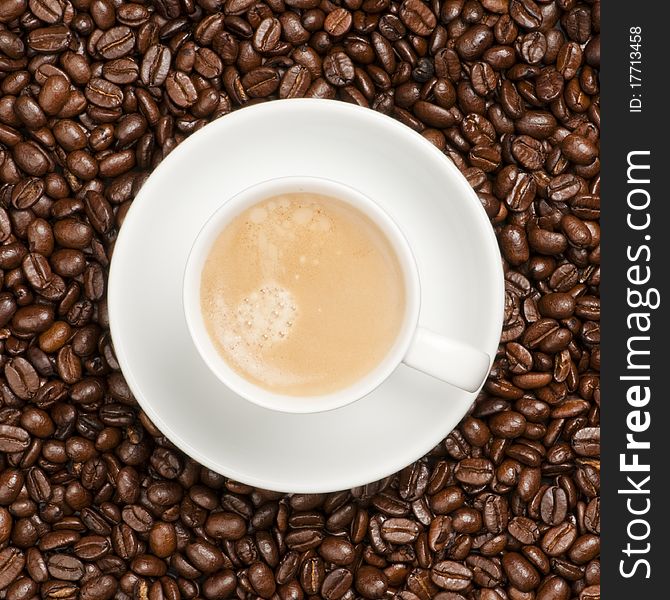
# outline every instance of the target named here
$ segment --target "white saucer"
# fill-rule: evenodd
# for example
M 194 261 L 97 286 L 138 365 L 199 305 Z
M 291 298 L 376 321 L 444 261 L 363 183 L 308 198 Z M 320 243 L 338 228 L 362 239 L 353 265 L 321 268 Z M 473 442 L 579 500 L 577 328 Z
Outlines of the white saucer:
M 383 478 L 421 457 L 451 431 L 477 397 L 401 365 L 383 385 L 366 397 L 346 407 L 326 413 L 292 415 L 263 409 L 238 397 L 220 383 L 201 360 L 189 336 L 182 308 L 181 280 L 192 241 L 208 217 L 228 198 L 258 181 L 289 175 L 309 175 L 338 180 L 362 191 L 385 208 L 403 230 L 415 253 L 422 285 L 421 325 L 469 343 L 494 357 L 502 327 L 504 286 L 498 245 L 489 222 L 474 192 L 452 163 L 420 135 L 405 126 L 374 111 L 334 101 L 304 100 L 273 101 L 239 110 L 208 125 L 181 144 L 155 170 L 134 201 L 116 243 L 110 275 L 108 300 L 113 342 L 123 372 L 142 409 L 176 446 L 209 468 L 249 485 L 287 492 L 322 492 L 345 489 Z

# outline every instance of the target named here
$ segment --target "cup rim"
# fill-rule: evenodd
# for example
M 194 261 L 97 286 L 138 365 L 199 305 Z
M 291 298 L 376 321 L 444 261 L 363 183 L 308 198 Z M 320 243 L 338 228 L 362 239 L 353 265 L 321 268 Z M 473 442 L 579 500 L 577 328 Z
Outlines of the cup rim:
M 418 325 L 421 300 L 421 289 L 417 264 L 409 242 L 398 225 L 380 205 L 367 195 L 345 183 L 328 178 L 306 175 L 288 175 L 264 180 L 250 185 L 224 201 L 208 218 L 198 232 L 190 249 L 182 278 L 182 307 L 190 337 L 200 357 L 215 376 L 232 391 L 249 402 L 270 410 L 287 413 L 300 414 L 325 412 L 346 406 L 364 397 L 382 384 L 402 362 L 410 346 Z M 405 291 L 405 312 L 398 335 L 386 355 L 376 367 L 352 384 L 342 389 L 322 395 L 290 395 L 273 392 L 249 381 L 230 367 L 215 347 L 205 327 L 200 308 L 200 282 L 203 265 L 214 242 L 225 226 L 243 211 L 264 199 L 283 193 L 309 191 L 331 196 L 355 207 L 372 220 L 380 228 L 395 252 L 402 269 Z

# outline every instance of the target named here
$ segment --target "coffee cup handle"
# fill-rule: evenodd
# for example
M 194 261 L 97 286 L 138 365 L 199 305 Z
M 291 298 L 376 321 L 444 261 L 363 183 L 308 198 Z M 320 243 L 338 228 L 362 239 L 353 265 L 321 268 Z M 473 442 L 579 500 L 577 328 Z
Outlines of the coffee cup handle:
M 409 366 L 455 386 L 469 392 L 475 392 L 480 388 L 489 372 L 490 359 L 489 355 L 461 342 L 448 338 L 422 327 L 418 327 L 412 342 L 403 362 Z

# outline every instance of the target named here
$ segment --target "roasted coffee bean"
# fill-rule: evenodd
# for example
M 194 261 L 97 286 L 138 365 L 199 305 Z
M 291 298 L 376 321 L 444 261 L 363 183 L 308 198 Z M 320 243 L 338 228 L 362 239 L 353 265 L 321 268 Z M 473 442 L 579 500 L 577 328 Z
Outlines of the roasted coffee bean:
M 248 568 L 247 576 L 250 584 L 254 592 L 262 598 L 268 599 L 275 593 L 276 587 L 273 574 L 269 567 L 263 563 L 259 562 L 255 562 Z
M 31 130 L 35 130 L 45 126 L 47 122 L 47 117 L 38 103 L 36 99 L 32 96 L 24 93 L 15 99 L 11 107 L 13 120 L 18 120 L 16 124 L 22 123 Z
M 7 589 L 7 598 L 27 598 L 35 596 L 39 588 L 38 583 L 26 577 L 21 577 L 14 581 Z
M 130 53 L 135 45 L 135 36 L 132 30 L 126 26 L 117 26 L 107 30 L 100 37 L 97 41 L 96 49 L 106 60 L 117 59 Z
M 565 522 L 548 529 L 545 533 L 541 542 L 541 549 L 549 556 L 559 556 L 565 553 L 573 544 L 577 536 L 577 532 L 576 527 L 571 523 Z
M 516 539 L 523 544 L 529 545 L 534 543 L 538 540 L 540 533 L 538 526 L 531 519 L 524 517 L 515 517 L 508 523 L 508 532 Z
M 562 154 L 567 158 L 577 164 L 586 165 L 590 164 L 597 157 L 598 150 L 595 144 L 587 138 L 579 135 L 575 133 L 571 133 L 562 139 L 560 147 Z
M 350 58 L 343 52 L 336 52 L 327 56 L 323 61 L 323 70 L 326 80 L 333 85 L 339 87 L 347 85 L 353 81 L 355 73 L 353 64 Z
M 194 64 L 195 71 L 207 79 L 211 79 L 221 75 L 223 67 L 223 63 L 216 53 L 208 48 L 199 48 L 196 52 Z
M 502 566 L 510 582 L 518 589 L 524 592 L 530 591 L 536 588 L 540 582 L 540 577 L 537 571 L 524 556 L 516 552 L 508 552 L 502 556 Z
M 500 232 L 500 241 L 502 250 L 506 259 L 513 265 L 519 265 L 524 263 L 530 259 L 530 250 L 526 233 L 524 229 L 517 225 L 508 225 Z
M 542 14 L 538 5 L 532 0 L 511 0 L 509 8 L 510 10 L 510 15 L 519 26 L 529 30 L 539 28 L 542 23 Z
M 300 583 L 303 590 L 309 595 L 313 595 L 319 592 L 325 576 L 325 567 L 322 559 L 318 557 L 312 557 L 307 559 L 303 562 L 300 574 Z
M 41 179 L 33 178 L 24 179 L 17 183 L 12 190 L 12 203 L 14 207 L 20 210 L 24 210 L 31 207 L 41 198 L 44 193 L 44 183 Z
M 447 561 L 436 563 L 431 570 L 431 580 L 440 588 L 454 592 L 462 591 L 470 587 L 473 574 L 471 570 L 462 564 L 454 561 Z
M 520 135 L 513 140 L 511 149 L 513 157 L 525 168 L 532 171 L 540 169 L 544 162 L 545 156 L 541 142 L 536 139 L 526 135 Z
M 417 539 L 421 530 L 420 525 L 410 519 L 402 518 L 390 518 L 383 522 L 381 529 L 381 535 L 383 539 L 392 544 L 405 544 L 413 542 Z
M 79 581 L 83 576 L 85 572 L 84 565 L 81 561 L 74 557 L 62 554 L 56 554 L 49 558 L 47 562 L 47 567 L 50 575 L 55 578 L 67 581 Z
M 388 578 L 382 571 L 375 567 L 366 565 L 361 567 L 356 571 L 354 584 L 356 590 L 362 596 L 373 600 L 381 598 L 384 596 L 388 588 Z
M 86 181 L 88 181 L 96 177 L 98 173 L 98 163 L 92 155 L 83 150 L 76 150 L 67 156 L 66 164 L 71 173 L 80 179 Z
M 245 91 L 251 98 L 261 98 L 266 97 L 272 94 L 276 91 L 280 84 L 279 74 L 276 70 L 269 67 L 258 67 L 245 74 L 241 81 Z
M 42 177 L 51 168 L 52 162 L 50 158 L 42 147 L 38 143 L 31 141 L 23 141 L 16 144 L 13 148 L 12 155 L 17 166 L 29 176 Z
M 168 75 L 165 82 L 166 91 L 171 100 L 179 107 L 184 108 L 191 106 L 197 101 L 198 97 L 197 91 L 191 79 L 186 73 L 179 71 L 175 71 Z
M 25 51 L 25 45 L 22 39 L 17 35 L 9 31 L 5 30 L 0 34 L 0 48 L 5 55 L 11 59 L 21 59 Z
M 225 560 L 221 551 L 215 546 L 203 540 L 198 540 L 186 547 L 186 557 L 190 560 L 191 564 L 205 574 L 209 574 L 219 570 L 225 566 Z
M 235 589 L 237 584 L 237 579 L 233 571 L 228 569 L 219 572 L 205 579 L 202 586 L 204 596 L 209 599 L 229 597 Z
M 122 512 L 122 519 L 132 529 L 140 533 L 147 533 L 151 530 L 154 521 L 150 513 L 144 508 L 138 505 L 127 505 Z
M 449 111 L 436 104 L 433 104 L 419 99 L 413 106 L 413 112 L 421 121 L 432 127 L 444 128 L 449 127 L 455 123 L 455 116 Z
M 52 26 L 34 29 L 28 34 L 27 41 L 28 46 L 33 50 L 40 53 L 49 54 L 62 52 L 67 49 L 72 40 L 72 33 L 66 24 L 56 24 Z
M 600 534 L 600 498 L 596 497 L 590 501 L 586 508 L 584 519 L 586 529 L 592 533 L 596 534 Z
M 570 549 L 568 555 L 572 562 L 578 565 L 585 564 L 600 554 L 600 540 L 598 536 L 591 534 L 584 534 L 575 540 Z
M 28 448 L 30 441 L 30 437 L 27 431 L 23 428 L 10 425 L 1 424 L 0 427 L 0 451 L 8 453 L 16 452 L 20 452 Z M 27 384 L 21 381 L 21 384 L 16 384 L 18 391 L 28 390 Z M 24 359 L 16 358 L 15 362 Z M 11 372 L 6 369 L 6 374 Z M 17 373 L 16 378 L 21 377 Z M 21 389 L 20 385 L 24 386 Z
M 130 566 L 133 572 L 140 576 L 147 577 L 163 577 L 167 572 L 167 566 L 164 561 L 159 558 L 152 555 L 144 554 L 133 558 Z
M 142 60 L 140 71 L 140 77 L 145 85 L 154 87 L 162 85 L 165 81 L 169 72 L 172 57 L 169 48 L 159 44 L 155 44 L 148 49 Z
M 454 472 L 455 477 L 461 482 L 470 485 L 484 485 L 488 483 L 493 479 L 494 473 L 494 467 L 492 463 L 485 459 L 470 458 L 461 460 L 457 465 Z
M 39 93 L 38 100 L 39 104 L 46 114 L 51 115 L 55 115 L 59 113 L 64 106 L 66 102 L 69 90 L 69 82 L 63 75 L 55 74 L 48 77 L 44 83 Z
M 271 17 L 268 17 L 260 22 L 253 36 L 253 46 L 258 52 L 265 53 L 272 51 L 276 47 L 279 42 L 282 30 L 281 24 L 279 20 Z
M 6 589 L 17 577 L 21 572 L 25 564 L 25 557 L 22 552 L 15 548 L 11 547 L 8 547 L 0 551 L 0 590 Z
M 103 67 L 102 72 L 104 78 L 116 84 L 121 85 L 133 83 L 139 78 L 139 67 L 136 61 L 130 58 L 124 57 L 106 62 Z
M 351 564 L 355 558 L 355 550 L 353 545 L 345 539 L 337 537 L 326 537 L 322 542 L 318 548 L 318 553 L 328 562 L 336 565 L 345 566 Z
M 86 131 L 84 127 L 74 121 L 68 119 L 64 119 L 56 122 L 53 130 L 55 138 L 62 148 L 68 152 L 85 148 L 87 144 Z
M 84 91 L 87 100 L 95 105 L 105 109 L 112 109 L 119 108 L 123 101 L 124 96 L 122 90 L 116 84 L 101 78 L 91 78 Z
M 470 26 L 459 38 L 456 43 L 456 49 L 461 58 L 468 60 L 474 60 L 478 58 L 493 44 L 494 38 L 494 33 L 490 28 L 482 24 Z
M 339 568 L 331 571 L 325 576 L 320 593 L 327 600 L 338 600 L 344 596 L 351 588 L 353 581 L 353 576 L 350 570 Z
M 295 98 L 304 96 L 311 83 L 311 77 L 307 67 L 300 65 L 294 65 L 286 71 L 281 80 L 279 90 L 279 98 Z
M 570 588 L 565 579 L 555 575 L 551 575 L 543 581 L 537 592 L 537 596 L 538 600 L 557 600 L 570 597 Z
M 337 8 L 328 14 L 324 22 L 324 30 L 330 35 L 334 37 L 340 37 L 346 34 L 351 28 L 353 22 L 353 18 L 351 12 L 344 8 Z
M 62 57 L 62 61 L 63 67 L 67 74 L 73 82 L 79 85 L 85 85 L 91 77 L 91 69 L 87 57 L 71 52 L 65 52 Z
M 246 531 L 246 526 L 242 517 L 233 513 L 227 512 L 215 512 L 210 515 L 205 524 L 205 530 L 209 535 L 219 539 L 230 540 L 237 540 L 243 537 Z
M 44 598 L 48 598 L 50 600 L 61 599 L 74 600 L 77 596 L 78 588 L 75 584 L 57 580 L 51 580 L 44 583 L 42 587 L 42 594 Z
M 91 241 L 93 236 L 93 229 L 86 223 L 73 218 L 66 218 L 56 221 L 53 229 L 54 237 L 57 243 L 65 248 L 79 249 L 81 250 L 87 248 Z
M 405 0 L 400 7 L 399 15 L 404 25 L 414 33 L 421 36 L 425 36 L 430 35 L 438 22 L 433 12 L 423 3 L 418 0 Z
M 108 600 L 113 597 L 117 590 L 118 586 L 117 580 L 111 575 L 99 575 L 86 580 L 80 587 L 80 595 L 83 600 Z
M 497 562 L 482 556 L 472 555 L 466 559 L 466 563 L 473 573 L 473 580 L 476 585 L 482 586 L 488 589 L 500 584 L 504 577 L 501 568 Z
M 108 538 L 98 535 L 91 535 L 82 538 L 76 542 L 73 548 L 74 554 L 79 558 L 83 560 L 97 560 L 108 554 L 112 550 L 112 545 Z
M 538 308 L 542 316 L 559 319 L 563 319 L 571 316 L 575 310 L 575 300 L 570 294 L 557 292 L 543 296 L 538 304 Z

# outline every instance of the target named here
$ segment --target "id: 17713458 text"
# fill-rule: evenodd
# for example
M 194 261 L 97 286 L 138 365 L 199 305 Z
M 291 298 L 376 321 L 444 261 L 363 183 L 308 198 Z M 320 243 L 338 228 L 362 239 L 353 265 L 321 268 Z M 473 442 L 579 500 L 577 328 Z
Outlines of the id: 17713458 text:
M 642 27 L 638 26 L 629 27 L 629 43 L 630 47 L 629 58 L 629 84 L 631 91 L 631 95 L 629 99 L 629 112 L 634 113 L 641 113 L 642 111 L 642 50 Z

